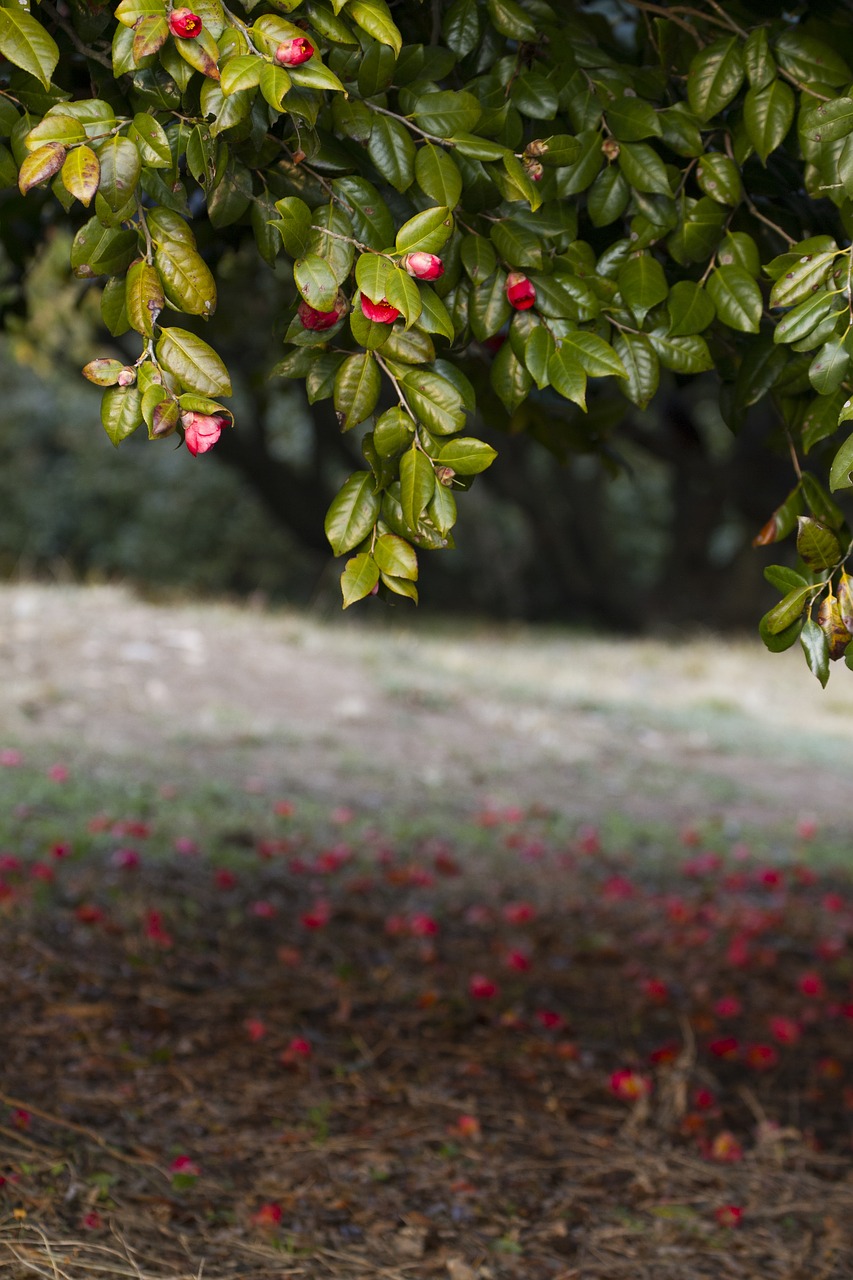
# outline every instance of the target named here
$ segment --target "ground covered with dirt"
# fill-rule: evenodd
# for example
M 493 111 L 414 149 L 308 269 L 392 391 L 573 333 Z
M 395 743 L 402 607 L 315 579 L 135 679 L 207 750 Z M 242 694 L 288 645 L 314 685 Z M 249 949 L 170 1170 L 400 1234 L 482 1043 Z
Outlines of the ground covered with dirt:
M 760 668 L 751 649 L 704 640 L 686 646 L 614 646 L 565 636 L 389 633 L 191 605 L 165 610 L 112 591 L 82 592 L 20 587 L 0 594 L 3 729 L 0 769 L 0 1276 L 155 1280 L 693 1280 L 839 1280 L 853 1274 L 853 885 L 844 863 L 848 726 L 844 685 L 819 704 L 798 666 Z

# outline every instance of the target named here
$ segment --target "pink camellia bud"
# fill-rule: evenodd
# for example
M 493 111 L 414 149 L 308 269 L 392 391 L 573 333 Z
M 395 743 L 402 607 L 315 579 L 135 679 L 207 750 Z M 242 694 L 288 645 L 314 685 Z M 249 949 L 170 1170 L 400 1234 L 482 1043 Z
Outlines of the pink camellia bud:
M 222 429 L 229 424 L 228 415 L 221 413 L 209 415 L 187 410 L 181 416 L 181 424 L 184 430 L 186 447 L 194 456 L 209 451 L 219 440 Z
M 437 255 L 421 251 L 417 251 L 405 255 L 401 260 L 401 264 L 408 274 L 416 278 L 430 281 L 438 278 L 444 274 L 444 266 L 441 260 Z
M 510 272 L 506 281 L 506 297 L 512 307 L 517 310 L 528 310 L 535 304 L 536 297 L 535 288 L 528 278 L 522 272 Z
M 117 385 L 124 387 L 132 385 L 136 380 L 136 372 L 134 368 L 125 366 L 117 376 Z
M 391 324 L 401 315 L 400 311 L 387 302 L 384 298 L 378 302 L 371 301 L 366 295 L 362 294 L 361 299 L 361 306 L 363 314 L 371 321 L 386 324 Z
M 201 17 L 193 13 L 190 9 L 184 7 L 173 10 L 168 19 L 169 29 L 173 35 L 184 39 L 191 38 L 196 38 L 200 35 L 203 25 Z
M 346 304 L 343 298 L 339 293 L 333 309 L 327 312 L 321 311 L 312 307 L 304 300 L 300 302 L 297 311 L 298 319 L 304 328 L 314 331 L 320 331 L 331 328 L 338 322 L 345 312 Z
M 303 64 L 312 58 L 315 51 L 313 45 L 304 37 L 296 37 L 282 42 L 278 46 L 274 55 L 276 63 L 285 67 L 296 67 Z

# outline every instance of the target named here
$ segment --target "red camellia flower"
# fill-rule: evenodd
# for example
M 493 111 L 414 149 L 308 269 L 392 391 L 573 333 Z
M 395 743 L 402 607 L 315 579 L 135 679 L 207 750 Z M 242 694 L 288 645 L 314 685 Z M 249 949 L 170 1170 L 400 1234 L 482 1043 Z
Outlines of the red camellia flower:
M 650 1094 L 652 1088 L 651 1081 L 646 1077 L 635 1071 L 628 1069 L 622 1069 L 612 1073 L 610 1080 L 610 1091 L 623 1100 L 635 1101 Z
M 802 995 L 813 998 L 822 998 L 826 993 L 825 985 L 821 975 L 813 971 L 808 971 L 800 976 L 797 985 Z
M 173 35 L 184 39 L 191 38 L 196 38 L 200 35 L 203 25 L 202 19 L 188 8 L 182 7 L 172 11 L 168 19 L 169 29 Z
M 790 1017 L 778 1015 L 779 1016 L 771 1016 L 768 1020 L 769 1027 L 772 1035 L 780 1044 L 792 1045 L 797 1043 L 801 1035 L 800 1024 Z
M 713 1056 L 727 1060 L 735 1059 L 739 1054 L 740 1050 L 740 1044 L 736 1037 L 732 1036 L 724 1036 L 715 1039 L 708 1044 L 708 1050 Z
M 185 435 L 185 442 L 188 449 L 194 456 L 208 451 L 218 442 L 222 429 L 230 423 L 228 415 L 220 413 L 209 415 L 187 410 L 180 416 Z
M 295 67 L 303 64 L 313 57 L 315 50 L 312 44 L 304 37 L 296 37 L 282 42 L 278 46 L 274 55 L 276 63 L 285 67 Z
M 415 251 L 404 256 L 401 260 L 401 266 L 413 277 L 429 281 L 437 279 L 444 274 L 444 266 L 441 259 L 437 255 L 421 251 Z
M 177 1156 L 170 1165 L 170 1172 L 174 1175 L 181 1175 L 187 1177 L 198 1177 L 200 1174 L 200 1169 L 197 1163 L 192 1160 L 190 1156 L 183 1154 Z
M 772 1045 L 760 1043 L 747 1046 L 744 1054 L 747 1065 L 755 1070 L 769 1070 L 778 1064 L 778 1052 Z
M 740 1161 L 743 1157 L 743 1149 L 733 1134 L 729 1131 L 723 1131 L 714 1138 L 708 1153 L 711 1159 L 723 1163 L 734 1163 Z
M 476 999 L 491 999 L 497 995 L 499 989 L 497 983 L 484 975 L 476 974 L 471 977 L 469 984 L 469 994 Z
M 332 327 L 341 319 L 347 307 L 342 296 L 338 295 L 333 309 L 327 312 L 318 310 L 310 306 L 306 301 L 301 301 L 297 310 L 298 319 L 304 328 L 314 331 L 322 331 Z
M 731 1227 L 735 1227 L 739 1225 L 743 1215 L 743 1208 L 735 1205 L 728 1205 L 719 1207 L 715 1211 L 715 1219 L 720 1226 Z
M 506 297 L 512 307 L 517 310 L 527 310 L 535 304 L 536 297 L 535 288 L 528 278 L 522 272 L 510 272 L 506 281 Z
M 388 303 L 384 298 L 378 302 L 371 301 L 366 295 L 361 294 L 361 306 L 363 314 L 370 320 L 378 323 L 391 324 L 401 315 L 400 311 Z
M 275 1229 L 281 1224 L 283 1213 L 281 1205 L 275 1202 L 270 1202 L 262 1205 L 256 1212 L 251 1215 L 251 1221 L 254 1226 L 270 1229 Z

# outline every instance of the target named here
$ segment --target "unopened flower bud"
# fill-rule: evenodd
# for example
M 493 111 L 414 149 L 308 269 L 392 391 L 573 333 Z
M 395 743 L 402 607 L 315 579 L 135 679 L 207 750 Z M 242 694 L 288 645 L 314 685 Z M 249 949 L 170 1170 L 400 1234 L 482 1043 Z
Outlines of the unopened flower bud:
M 535 304 L 536 297 L 535 288 L 528 278 L 522 272 L 510 272 L 506 281 L 506 297 L 511 306 L 516 310 L 528 310 Z
M 188 8 L 183 7 L 173 10 L 168 19 L 169 29 L 173 35 L 184 39 L 191 38 L 196 38 L 200 35 L 203 25 L 202 18 L 194 13 Z
M 313 57 L 315 51 L 313 45 L 304 37 L 297 37 L 281 42 L 278 46 L 274 55 L 276 63 L 285 67 L 296 67 L 302 65 Z
M 454 478 L 456 474 L 453 468 L 446 466 L 437 466 L 435 469 L 435 475 L 440 484 L 446 487 L 451 487 Z
M 404 256 L 401 260 L 401 265 L 408 274 L 416 278 L 431 281 L 436 279 L 444 274 L 444 266 L 440 258 L 436 254 L 420 251 L 415 251 Z
M 181 424 L 184 430 L 186 447 L 194 455 L 207 452 L 216 444 L 220 437 L 222 429 L 229 423 L 228 415 L 221 413 L 209 415 L 186 410 L 181 416 Z
M 322 331 L 330 328 L 337 324 L 346 311 L 346 301 L 340 293 L 336 297 L 335 306 L 329 311 L 321 311 L 312 307 L 304 300 L 300 302 L 297 311 L 298 319 L 304 328 L 314 331 Z
M 391 324 L 401 315 L 400 311 L 387 302 L 384 298 L 377 302 L 370 300 L 366 295 L 361 294 L 361 307 L 364 315 L 370 320 L 378 323 Z
M 528 177 L 533 181 L 537 182 L 541 180 L 544 172 L 543 165 L 537 161 L 527 161 L 524 166 Z
M 620 151 L 620 145 L 614 138 L 606 138 L 601 145 L 601 149 L 607 160 L 611 162 L 618 158 Z
M 524 154 L 526 158 L 537 159 L 546 154 L 549 149 L 548 143 L 544 140 L 540 139 L 534 139 L 526 145 Z
M 117 379 L 117 384 L 122 387 L 126 387 L 135 383 L 136 379 L 136 372 L 134 368 L 126 366 L 119 372 Z

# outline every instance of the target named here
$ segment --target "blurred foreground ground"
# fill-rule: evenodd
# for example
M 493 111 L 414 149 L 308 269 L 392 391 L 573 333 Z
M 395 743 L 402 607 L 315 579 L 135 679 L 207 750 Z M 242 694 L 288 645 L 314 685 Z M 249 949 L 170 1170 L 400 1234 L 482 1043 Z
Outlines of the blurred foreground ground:
M 611 814 L 650 827 L 701 818 L 735 834 L 750 827 L 787 833 L 800 818 L 817 818 L 826 835 L 846 843 L 849 815 L 848 782 L 853 755 L 853 675 L 840 664 L 824 692 L 807 672 L 799 650 L 770 656 L 755 642 L 710 637 L 665 643 L 473 625 L 442 629 L 422 627 L 414 616 L 374 611 L 326 622 L 287 612 L 268 614 L 222 605 L 155 606 L 121 590 L 17 586 L 0 589 L 0 719 L 7 744 L 68 753 L 99 775 L 119 777 L 142 761 L 163 780 L 172 772 L 237 780 L 254 776 L 284 792 L 377 810 L 468 813 L 488 803 L 556 808 L 570 817 L 594 821 Z

